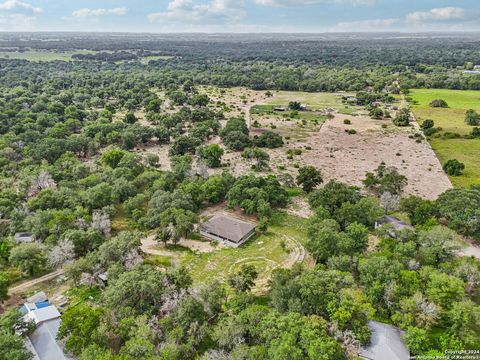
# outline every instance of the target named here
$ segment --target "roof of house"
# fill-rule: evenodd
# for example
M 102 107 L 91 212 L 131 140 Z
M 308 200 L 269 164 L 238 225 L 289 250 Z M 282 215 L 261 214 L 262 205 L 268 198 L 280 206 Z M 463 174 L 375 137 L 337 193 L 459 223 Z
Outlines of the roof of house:
M 398 219 L 394 217 L 390 216 L 385 216 L 377 220 L 378 225 L 391 224 L 395 229 L 400 231 L 404 229 L 413 229 L 413 227 Z
M 202 231 L 214 234 L 232 241 L 238 243 L 248 234 L 255 228 L 255 224 L 248 223 L 238 219 L 227 216 L 221 215 L 217 215 L 205 223 L 201 224 L 200 229 Z
M 17 232 L 19 233 L 15 233 L 14 237 L 16 242 L 32 242 L 35 240 L 33 234 L 28 232 Z
M 29 297 L 26 300 L 27 303 L 31 303 L 42 302 L 48 300 L 48 298 L 45 292 L 44 291 L 40 291 Z
M 56 307 L 52 305 L 47 305 L 49 306 L 39 307 L 35 306 L 35 309 L 32 309 L 29 305 L 29 311 L 26 315 L 31 319 L 37 324 L 39 324 L 46 321 L 58 318 L 60 318 L 61 315 Z
M 62 349 L 59 345 L 56 340 L 61 321 L 59 317 L 45 322 L 39 325 L 33 333 L 29 337 L 31 343 L 38 359 L 43 360 L 64 360 L 69 359 L 64 353 Z
M 410 359 L 410 354 L 403 341 L 402 337 L 404 332 L 400 329 L 390 325 L 374 321 L 369 321 L 368 325 L 372 331 L 371 342 L 369 346 L 361 349 L 359 354 L 363 359 L 380 360 L 406 360 Z

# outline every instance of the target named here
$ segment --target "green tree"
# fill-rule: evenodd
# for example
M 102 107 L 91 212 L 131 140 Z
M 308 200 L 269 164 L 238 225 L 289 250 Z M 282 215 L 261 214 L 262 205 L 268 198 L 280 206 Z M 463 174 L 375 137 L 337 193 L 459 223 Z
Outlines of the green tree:
M 468 125 L 472 126 L 476 126 L 480 125 L 480 116 L 475 110 L 471 109 L 470 109 L 466 111 L 465 116 L 465 123 Z
M 383 162 L 376 168 L 374 173 L 367 172 L 366 177 L 363 181 L 363 184 L 370 190 L 380 195 L 387 191 L 394 195 L 400 195 L 407 184 L 407 178 L 399 173 L 397 169 L 393 167 L 387 167 Z
M 255 136 L 253 140 L 254 145 L 257 147 L 264 147 L 274 149 L 272 148 L 277 148 L 282 147 L 284 143 L 282 137 L 278 134 L 271 131 L 265 131 L 259 136 Z
M 431 219 L 436 217 L 437 210 L 435 205 L 433 201 L 423 199 L 417 196 L 409 196 L 401 199 L 400 204 L 400 209 L 408 214 L 412 225 L 420 225 L 424 224 Z
M 8 287 L 10 283 L 10 281 L 6 273 L 2 272 L 0 272 L 0 308 L 2 303 L 2 302 L 8 299 Z
M 449 159 L 443 166 L 444 171 L 448 174 L 446 175 L 455 176 L 460 176 L 465 168 L 465 165 L 457 160 L 458 159 Z
M 62 321 L 59 329 L 58 336 L 59 340 L 65 339 L 65 348 L 69 351 L 78 356 L 90 345 L 96 342 L 101 342 L 98 331 L 105 309 L 98 307 L 93 307 L 84 302 L 68 307 L 62 316 Z
M 373 107 L 371 111 L 370 109 L 369 116 L 372 117 L 374 119 L 382 119 L 382 118 L 384 115 L 384 113 L 382 109 L 378 107 Z
M 197 149 L 198 156 L 211 168 L 216 168 L 221 166 L 221 158 L 224 154 L 224 150 L 217 144 L 206 145 L 202 146 Z
M 437 226 L 425 231 L 421 231 L 418 236 L 419 250 L 419 256 L 423 263 L 431 265 L 436 265 L 453 258 L 456 253 L 460 250 L 459 241 L 455 232 L 442 226 Z
M 101 158 L 101 162 L 106 165 L 110 166 L 112 168 L 116 168 L 119 163 L 124 156 L 125 156 L 126 152 L 119 149 L 117 149 L 113 148 L 113 149 L 108 150 L 103 153 Z
M 235 291 L 240 292 L 245 292 L 249 291 L 253 287 L 255 283 L 255 279 L 258 277 L 258 273 L 254 265 L 242 265 L 240 271 L 230 275 L 228 278 L 228 283 Z
M 415 327 L 409 327 L 405 334 L 405 341 L 407 346 L 411 353 L 417 355 L 425 353 L 431 346 L 427 331 L 423 329 Z
M 407 126 L 410 124 L 410 110 L 406 108 L 403 108 L 398 111 L 393 121 L 394 125 L 402 127 Z
M 448 105 L 446 101 L 442 99 L 436 99 L 434 100 L 433 100 L 429 103 L 430 107 L 439 108 L 448 108 Z
M 353 204 L 358 202 L 361 198 L 361 197 L 358 187 L 351 186 L 332 180 L 323 187 L 310 193 L 308 198 L 310 206 L 315 209 L 321 207 L 327 210 L 332 217 L 341 208 L 344 203 L 349 203 Z
M 241 156 L 246 159 L 252 159 L 256 161 L 256 164 L 252 166 L 254 169 L 259 170 L 266 168 L 267 166 L 268 161 L 270 158 L 269 154 L 265 151 L 261 149 L 257 148 L 247 148 L 242 151 Z
M 313 166 L 304 166 L 299 169 L 298 175 L 296 180 L 298 184 L 302 186 L 303 190 L 306 192 L 310 192 L 317 186 L 323 182 L 323 179 L 320 171 Z
M 33 358 L 33 357 L 29 350 L 26 348 L 25 341 L 21 336 L 1 330 L 0 331 L 0 359 L 11 360 L 29 360 Z
M 15 247 L 11 250 L 9 260 L 14 266 L 18 266 L 21 270 L 31 276 L 35 275 L 45 270 L 46 264 L 46 259 L 43 246 L 39 244 L 35 243 L 24 243 L 26 244 L 21 244 Z
M 124 118 L 124 122 L 128 124 L 133 124 L 137 122 L 137 118 L 133 112 L 127 112 Z

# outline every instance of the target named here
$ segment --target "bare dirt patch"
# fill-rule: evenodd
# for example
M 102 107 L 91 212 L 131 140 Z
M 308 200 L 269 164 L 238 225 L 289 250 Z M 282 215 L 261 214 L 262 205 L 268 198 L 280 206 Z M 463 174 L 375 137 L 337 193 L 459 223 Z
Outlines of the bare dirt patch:
M 286 138 L 286 143 L 282 148 L 269 150 L 270 158 L 270 171 L 277 174 L 286 173 L 295 177 L 297 173 L 297 167 L 305 165 L 313 165 L 322 171 L 325 182 L 333 179 L 357 186 L 361 186 L 366 173 L 375 170 L 383 160 L 387 166 L 396 167 L 400 173 L 407 177 L 408 181 L 405 191 L 407 195 L 416 195 L 433 200 L 452 186 L 448 178 L 443 171 L 440 163 L 427 141 L 417 142 L 413 135 L 418 132 L 418 126 L 415 122 L 411 127 L 401 128 L 395 126 L 390 119 L 382 120 L 376 120 L 366 116 L 354 116 L 335 113 L 334 118 L 317 127 L 307 126 L 301 126 L 298 121 L 286 121 L 282 119 L 261 119 L 261 125 L 273 123 L 275 128 L 271 131 L 277 132 Z M 228 153 L 225 157 L 232 165 L 232 170 L 236 175 L 246 172 L 251 172 L 249 163 L 242 159 L 238 153 Z M 289 159 L 287 155 L 288 150 L 301 150 L 301 154 Z M 349 128 L 357 132 L 353 134 L 346 133 Z M 351 121 L 350 125 L 344 124 L 345 119 Z
M 336 115 L 334 119 L 325 123 L 318 134 L 306 140 L 313 150 L 302 155 L 302 160 L 306 163 L 317 167 L 322 170 L 326 180 L 334 179 L 359 186 L 367 171 L 373 171 L 382 161 L 389 166 L 396 167 L 400 173 L 407 177 L 408 183 L 405 190 L 406 194 L 418 195 L 430 199 L 434 199 L 452 186 L 430 145 L 425 141 L 418 142 L 410 136 L 417 132 L 416 127 L 410 128 L 400 128 L 396 127 L 386 120 L 374 120 L 367 117 L 345 117 L 345 115 Z M 350 135 L 344 131 L 347 127 L 357 130 L 355 135 Z M 342 123 L 344 118 L 351 119 L 352 125 L 346 125 Z M 387 128 L 382 128 L 383 123 L 387 124 Z

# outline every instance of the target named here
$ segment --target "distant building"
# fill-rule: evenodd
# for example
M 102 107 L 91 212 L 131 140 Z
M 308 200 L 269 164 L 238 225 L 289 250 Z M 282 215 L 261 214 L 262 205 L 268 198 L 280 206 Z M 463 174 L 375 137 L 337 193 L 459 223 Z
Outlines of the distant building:
M 274 108 L 273 110 L 277 112 L 285 112 L 286 110 L 286 108 L 284 107 L 274 107 Z
M 15 233 L 14 238 L 17 243 L 30 243 L 35 241 L 35 239 L 32 233 L 26 232 L 17 232 L 19 233 Z
M 480 74 L 480 67 L 479 70 L 464 70 L 463 73 L 466 74 L 474 74 L 472 75 Z
M 474 68 L 474 70 L 480 70 L 480 65 L 475 65 Z
M 378 219 L 375 223 L 375 229 L 377 229 L 383 226 L 384 225 L 390 225 L 396 231 L 401 231 L 405 229 L 414 230 L 414 228 L 413 227 L 398 219 L 394 217 L 390 216 L 385 216 L 383 217 Z
M 217 215 L 208 221 L 200 225 L 200 234 L 206 238 L 222 242 L 227 245 L 234 247 L 237 247 L 244 243 L 255 234 L 255 225 L 235 218 L 223 215 Z
M 359 355 L 361 359 L 372 360 L 406 360 L 410 359 L 410 353 L 403 341 L 404 331 L 393 326 L 375 321 L 369 321 L 368 325 L 372 332 L 370 344 L 368 346 L 361 348 Z
M 43 300 L 38 302 L 28 302 L 23 305 L 20 310 L 24 315 L 25 320 L 34 322 L 36 326 L 35 331 L 27 338 L 27 346 L 32 353 L 35 360 L 67 360 L 72 358 L 65 355 L 62 348 L 56 339 L 61 322 L 61 315 L 57 308 L 47 300 Z M 38 299 L 44 299 L 44 293 L 39 293 L 33 296 Z

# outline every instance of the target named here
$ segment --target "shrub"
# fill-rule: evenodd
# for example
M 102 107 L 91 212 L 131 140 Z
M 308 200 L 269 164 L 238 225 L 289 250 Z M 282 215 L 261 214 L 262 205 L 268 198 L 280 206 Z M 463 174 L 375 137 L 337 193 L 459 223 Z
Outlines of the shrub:
M 350 125 L 351 124 L 351 120 L 347 119 L 344 119 L 343 123 L 346 125 Z
M 393 123 L 397 126 L 403 127 L 404 126 L 408 126 L 410 122 L 410 113 L 409 109 L 405 108 L 404 108 L 400 110 L 399 111 L 396 115 L 394 121 L 393 119 Z
M 434 127 L 434 121 L 430 119 L 427 119 L 422 123 L 421 128 L 424 129 L 429 129 Z
M 468 125 L 472 126 L 476 126 L 480 125 L 480 116 L 475 110 L 471 109 L 470 109 L 466 111 L 465 118 L 465 123 Z
M 431 101 L 429 105 L 432 107 L 437 108 L 447 108 L 448 106 L 447 102 L 445 100 L 441 99 L 436 99 L 432 101 Z
M 443 168 L 446 173 L 451 176 L 459 176 L 465 168 L 465 165 L 457 160 L 458 159 L 450 159 L 452 160 L 448 160 L 444 165 Z

